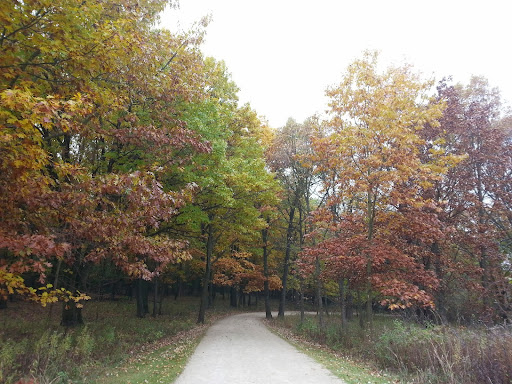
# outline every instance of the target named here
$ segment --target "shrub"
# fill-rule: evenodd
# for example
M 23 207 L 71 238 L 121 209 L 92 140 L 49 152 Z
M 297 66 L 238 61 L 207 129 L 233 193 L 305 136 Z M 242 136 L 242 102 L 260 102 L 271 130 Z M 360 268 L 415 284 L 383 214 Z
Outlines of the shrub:
M 178 301 L 170 300 L 164 301 L 164 315 L 154 318 L 137 319 L 135 315 L 134 303 L 127 300 L 96 302 L 92 301 L 87 303 L 83 313 L 86 326 L 71 328 L 59 327 L 60 312 L 50 305 L 45 309 L 32 303 L 15 302 L 10 305 L 9 309 L 0 311 L 0 384 L 15 383 L 21 380 L 42 384 L 48 383 L 57 384 L 72 382 L 77 383 L 88 383 L 93 381 L 95 376 L 109 365 L 117 365 L 135 352 L 139 353 L 149 344 L 174 335 L 181 330 L 187 330 L 195 326 L 195 321 L 198 305 L 197 298 L 184 298 Z
M 28 343 L 26 339 L 20 342 L 10 340 L 6 340 L 0 339 L 0 383 L 5 382 L 14 382 L 17 372 L 23 364 L 22 360 Z
M 482 383 L 503 384 L 512 382 L 512 336 L 511 329 L 501 327 L 486 329 L 470 329 L 459 327 L 434 327 L 422 329 L 415 327 L 408 326 L 400 322 L 395 322 L 394 327 L 381 335 L 375 345 L 375 357 L 382 367 L 390 367 L 418 375 L 418 382 L 425 383 Z
M 375 316 L 374 329 L 371 333 L 360 328 L 356 321 L 350 322 L 347 329 L 341 331 L 339 319 L 332 317 L 327 320 L 324 327 L 320 328 L 315 317 L 308 316 L 301 325 L 298 317 L 291 317 L 285 320 L 287 326 L 303 337 L 311 341 L 324 344 L 331 348 L 360 357 L 371 357 L 380 367 L 402 372 L 409 382 L 424 384 L 508 384 L 512 383 L 512 327 L 470 328 L 451 326 L 427 326 L 383 316 Z M 295 325 L 290 324 L 292 318 Z
M 72 353 L 72 339 L 70 334 L 63 334 L 62 332 L 52 331 L 46 331 L 34 345 L 34 352 L 31 368 L 31 374 L 36 377 L 38 382 L 42 382 L 53 381 L 54 378 L 58 377 L 62 370 L 61 367 L 65 367 L 68 365 L 69 357 Z

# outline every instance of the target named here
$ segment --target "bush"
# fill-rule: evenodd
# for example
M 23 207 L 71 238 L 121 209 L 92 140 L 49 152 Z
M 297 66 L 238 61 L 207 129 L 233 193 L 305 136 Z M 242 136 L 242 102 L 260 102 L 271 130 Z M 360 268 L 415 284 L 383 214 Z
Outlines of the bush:
M 23 365 L 22 361 L 28 344 L 27 339 L 20 342 L 16 341 L 0 339 L 0 383 L 14 382 L 16 374 Z
M 417 382 L 426 383 L 476 383 L 504 384 L 512 382 L 512 329 L 501 327 L 474 329 L 458 327 L 431 327 L 422 329 L 415 326 L 408 326 L 402 322 L 396 321 L 392 329 L 380 335 L 375 345 L 375 356 L 377 361 L 381 366 L 395 368 L 418 376 Z
M 38 382 L 51 382 L 57 377 L 61 376 L 62 367 L 66 367 L 69 363 L 69 358 L 72 354 L 72 339 L 70 334 L 65 335 L 61 332 L 53 331 L 46 331 L 34 345 L 34 352 L 30 372 L 36 378 Z
M 326 345 L 334 350 L 339 350 L 357 357 L 371 358 L 382 368 L 402 372 L 409 382 L 425 384 L 479 384 L 483 383 L 496 384 L 512 384 L 512 327 L 472 328 L 445 326 L 422 325 L 392 318 L 388 316 L 375 316 L 373 333 L 360 328 L 356 321 L 350 322 L 346 330 L 341 331 L 339 319 L 334 317 L 326 319 L 325 326 L 321 329 L 315 317 L 307 316 L 302 324 L 297 316 L 285 320 L 286 326 L 305 339 Z

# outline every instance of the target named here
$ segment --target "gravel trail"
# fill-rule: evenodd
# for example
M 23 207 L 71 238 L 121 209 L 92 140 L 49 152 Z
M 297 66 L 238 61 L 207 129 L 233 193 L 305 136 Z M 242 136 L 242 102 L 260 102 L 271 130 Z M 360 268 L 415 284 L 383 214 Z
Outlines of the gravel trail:
M 231 316 L 220 320 L 210 327 L 175 384 L 199 384 L 203 383 L 214 384 L 283 384 L 287 383 L 300 384 L 343 384 L 344 382 L 337 378 L 315 361 L 297 350 L 292 346 L 268 330 L 262 322 L 265 313 L 248 313 Z

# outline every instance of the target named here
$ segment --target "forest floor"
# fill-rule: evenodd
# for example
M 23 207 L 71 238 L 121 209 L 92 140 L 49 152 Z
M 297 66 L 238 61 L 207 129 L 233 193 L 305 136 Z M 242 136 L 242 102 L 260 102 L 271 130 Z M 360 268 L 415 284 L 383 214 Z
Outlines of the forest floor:
M 180 377 L 176 380 L 175 384 L 195 384 L 206 383 L 210 384 L 269 383 L 283 383 L 305 384 L 309 383 L 326 384 L 343 384 L 344 382 L 334 376 L 325 368 L 311 358 L 300 352 L 281 338 L 270 331 L 263 323 L 264 313 L 245 313 L 231 316 L 218 321 L 210 327 L 193 354 Z

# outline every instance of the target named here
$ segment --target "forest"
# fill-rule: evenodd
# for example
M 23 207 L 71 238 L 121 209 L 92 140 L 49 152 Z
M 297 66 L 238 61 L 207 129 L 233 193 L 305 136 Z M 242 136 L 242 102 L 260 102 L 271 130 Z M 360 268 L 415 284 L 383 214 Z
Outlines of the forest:
M 88 326 L 87 311 L 98 303 L 125 300 L 130 307 L 125 316 L 140 320 L 139 328 L 162 316 L 164 303 L 194 297 L 194 322 L 204 323 L 219 301 L 226 299 L 233 308 L 262 303 L 269 319 L 277 308 L 279 318 L 292 309 L 301 311 L 300 324 L 306 324 L 304 311 L 316 310 L 315 331 L 326 330 L 333 320 L 341 336 L 356 323 L 358 328 L 370 334 L 378 327 L 379 315 L 408 320 L 423 326 L 506 327 L 500 337 L 502 354 L 494 359 L 512 375 L 512 337 L 508 326 L 512 319 L 512 113 L 485 77 L 473 77 L 468 84 L 454 84 L 448 75 L 440 81 L 422 78 L 411 65 L 381 67 L 378 52 L 364 51 L 328 90 L 328 117 L 312 116 L 301 123 L 290 118 L 284 127 L 272 127 L 248 104 L 241 105 L 226 63 L 203 55 L 200 48 L 209 22 L 206 18 L 184 34 L 157 28 L 160 12 L 175 3 L 164 0 L 75 1 L 63 0 L 15 0 L 0 3 L 0 325 L 0 383 L 21 378 L 15 369 L 31 369 L 15 346 L 23 336 L 10 333 L 7 322 L 21 313 L 43 321 L 49 308 L 59 315 L 51 324 L 64 333 Z M 491 383 L 509 382 L 504 377 Z

